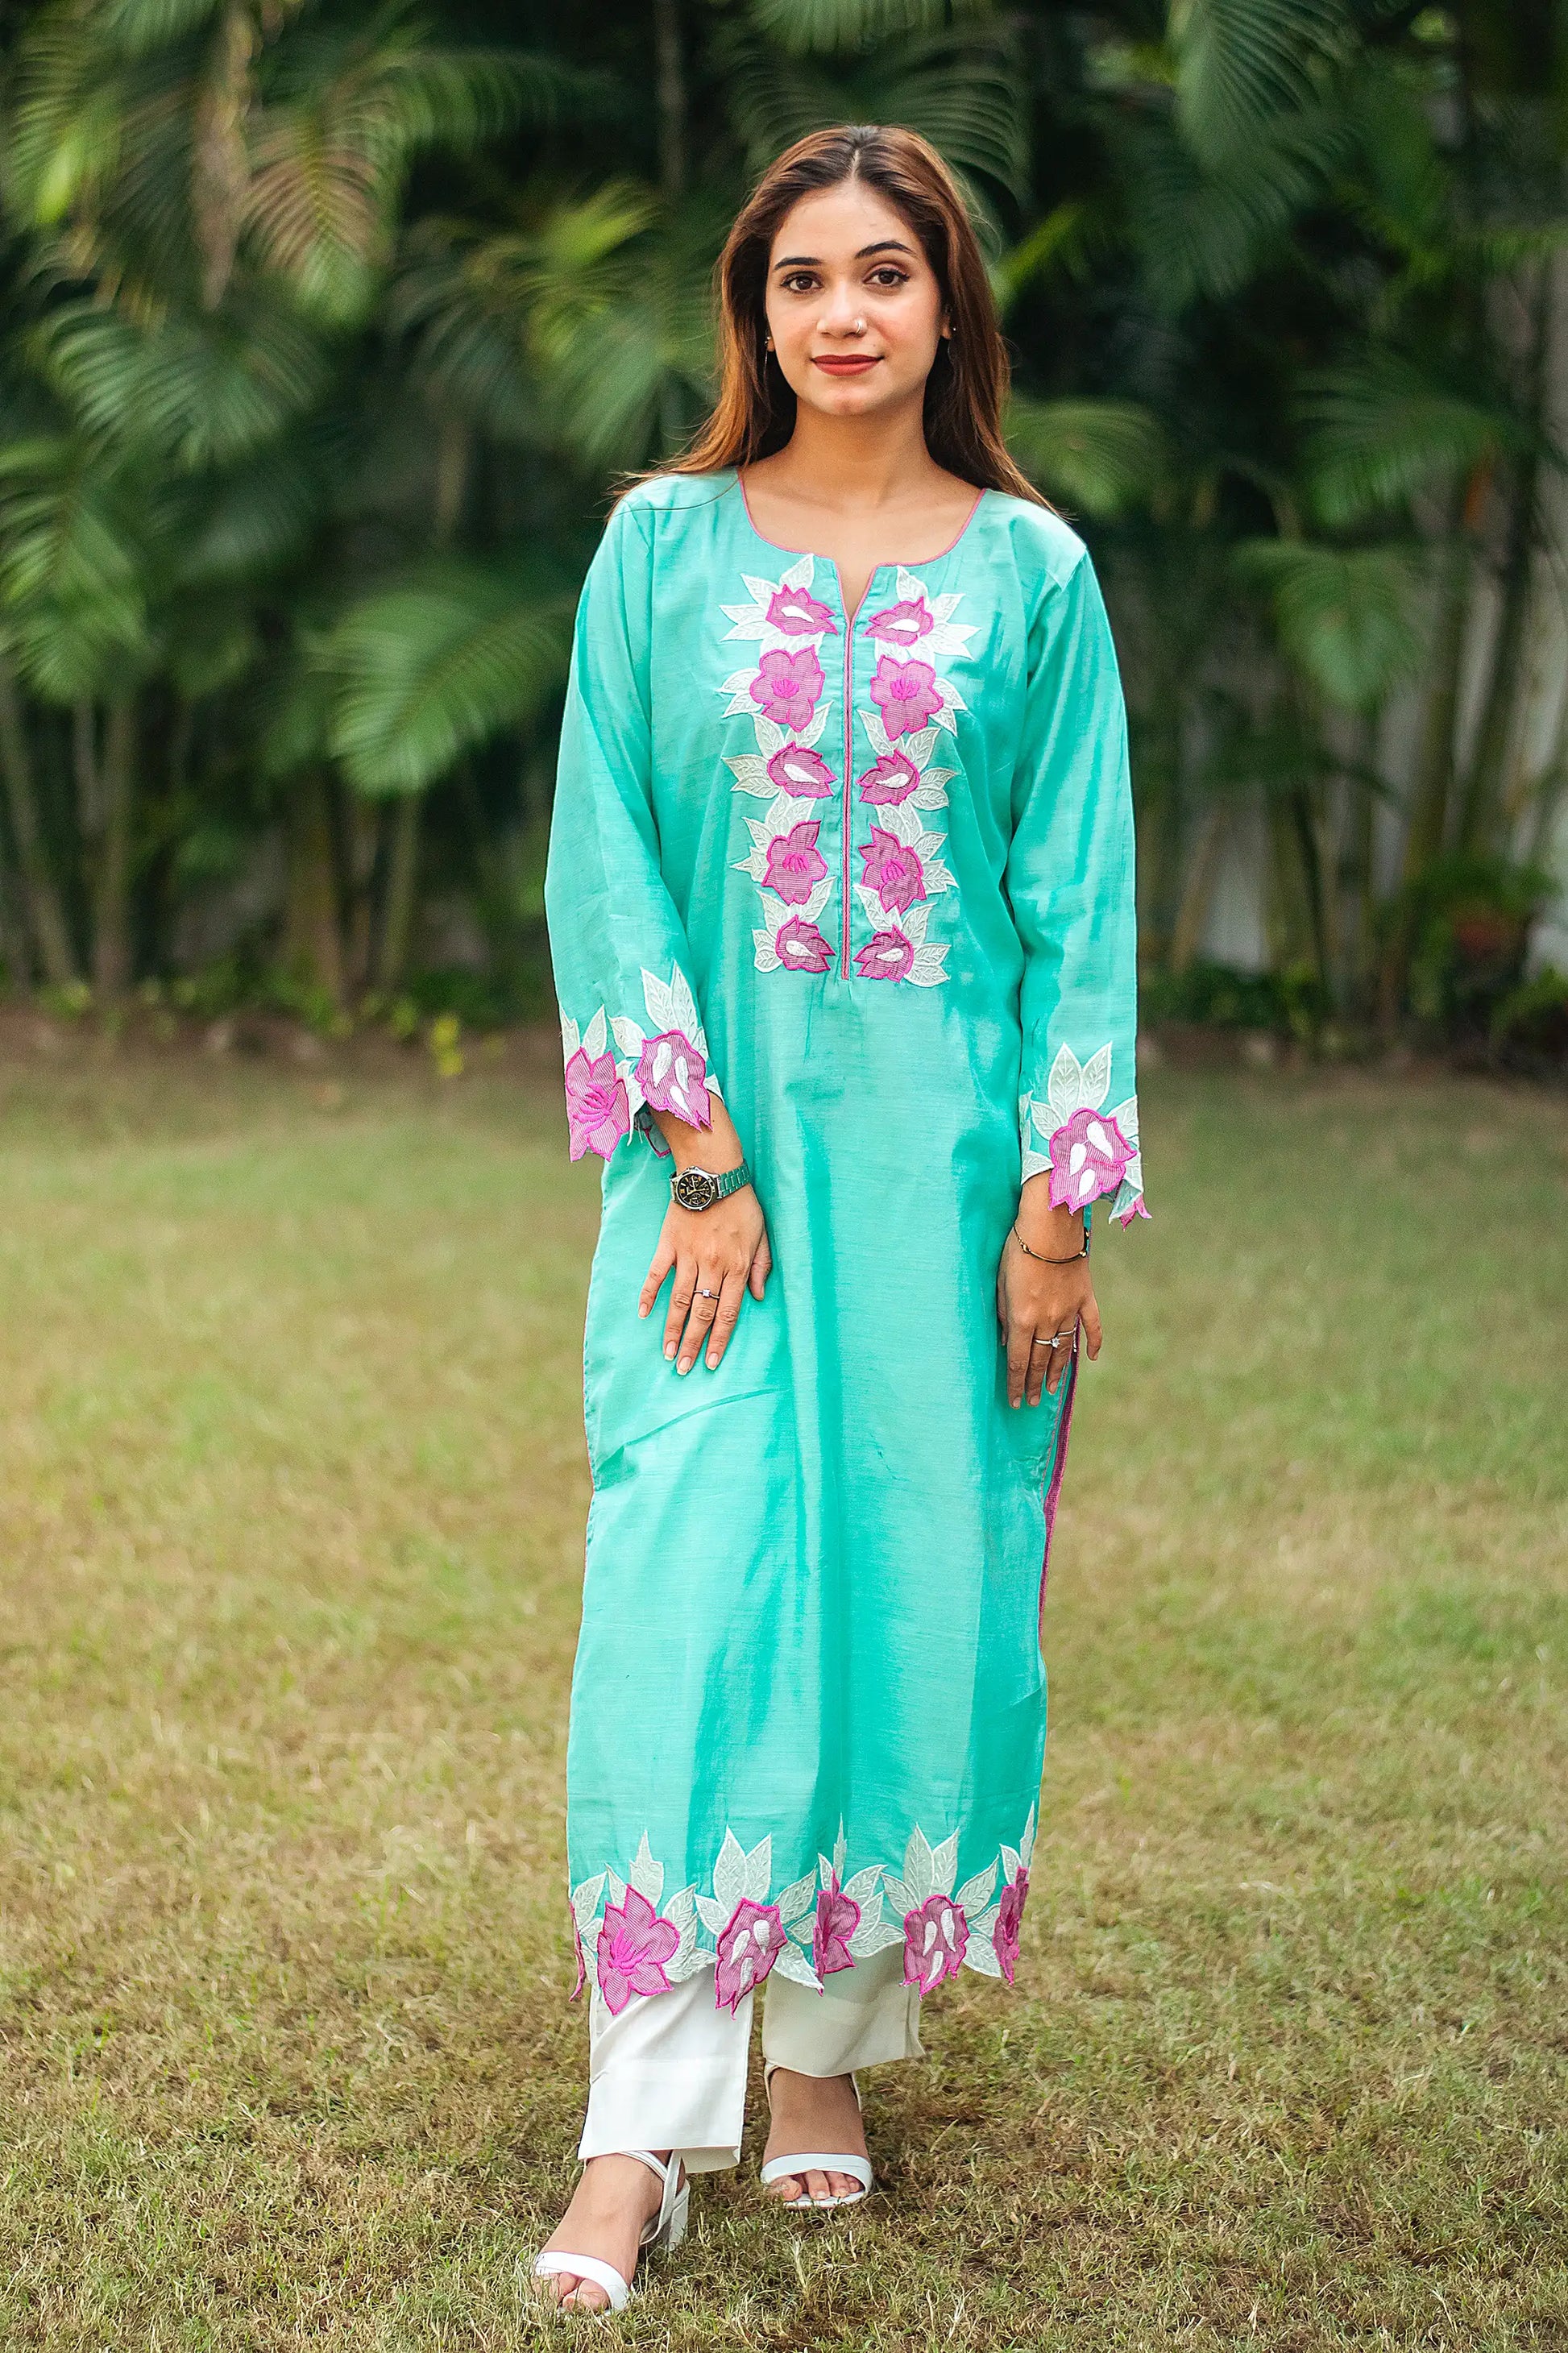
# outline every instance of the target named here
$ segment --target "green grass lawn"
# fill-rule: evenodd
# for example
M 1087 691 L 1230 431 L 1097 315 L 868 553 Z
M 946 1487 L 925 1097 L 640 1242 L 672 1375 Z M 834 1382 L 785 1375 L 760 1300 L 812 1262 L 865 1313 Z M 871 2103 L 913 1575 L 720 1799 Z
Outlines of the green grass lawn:
M 87 1049 L 0 1068 L 0 2348 L 487 2349 L 546 2339 L 519 2278 L 571 2181 L 585 2031 L 570 1987 L 563 1884 L 564 1715 L 587 1486 L 580 1426 L 580 1316 L 597 1204 L 593 1174 L 569 1166 L 548 1056 L 459 1080 L 96 1059 Z M 870 2078 L 870 2141 L 887 2193 L 845 2224 L 798 2222 L 765 2207 L 748 2168 L 698 2185 L 692 2239 L 605 2340 L 662 2348 L 1568 2348 L 1568 1104 L 1473 1083 L 1155 1073 L 1144 1117 L 1154 1222 L 1097 1252 L 1108 1350 L 1083 1380 L 1046 1619 L 1054 1723 L 1018 1993 L 968 1975 L 927 2009 L 928 2065 Z

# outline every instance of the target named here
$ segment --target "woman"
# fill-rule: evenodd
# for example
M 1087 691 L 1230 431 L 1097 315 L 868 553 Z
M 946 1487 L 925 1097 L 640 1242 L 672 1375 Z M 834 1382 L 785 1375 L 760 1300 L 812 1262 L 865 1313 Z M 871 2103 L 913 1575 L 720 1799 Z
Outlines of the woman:
M 963 1966 L 1013 1979 L 1043 1757 L 1046 1697 L 1037 1622 L 1080 1330 L 1093 1356 L 1101 1335 L 1087 1260 L 1089 1206 L 1103 1196 L 1122 1222 L 1142 1211 L 1135 1107 L 1132 839 L 1121 695 L 1104 609 L 1083 547 L 1016 473 L 999 432 L 1006 368 L 980 255 L 956 188 L 934 152 L 908 132 L 848 128 L 805 137 L 769 172 L 735 224 L 721 261 L 722 389 L 689 454 L 621 500 L 590 573 L 579 616 L 547 881 L 573 1153 L 605 1158 L 603 1219 L 588 1301 L 585 1382 L 594 1491 L 569 1756 L 571 1885 L 580 1969 L 591 1981 L 591 2082 L 578 2191 L 539 2265 L 563 2304 L 620 2308 L 642 2243 L 679 2235 L 687 2174 L 738 2161 L 752 1994 L 763 1983 L 771 2131 L 763 2179 L 791 2206 L 853 2203 L 871 2184 L 853 2070 L 920 2053 L 919 2001 Z

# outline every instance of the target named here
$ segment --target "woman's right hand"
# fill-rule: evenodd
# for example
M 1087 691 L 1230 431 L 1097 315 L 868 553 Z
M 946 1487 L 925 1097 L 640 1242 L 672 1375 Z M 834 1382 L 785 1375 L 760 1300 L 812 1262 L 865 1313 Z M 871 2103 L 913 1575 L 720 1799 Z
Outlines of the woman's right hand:
M 673 1269 L 674 1280 L 665 1328 L 664 1353 L 682 1376 L 689 1371 L 706 1345 L 706 1363 L 711 1370 L 721 1363 L 737 1322 L 747 1290 L 761 1302 L 773 1261 L 764 1217 L 755 1189 L 749 1184 L 712 1208 L 697 1213 L 669 1203 L 639 1301 L 639 1317 L 649 1316 L 665 1281 Z

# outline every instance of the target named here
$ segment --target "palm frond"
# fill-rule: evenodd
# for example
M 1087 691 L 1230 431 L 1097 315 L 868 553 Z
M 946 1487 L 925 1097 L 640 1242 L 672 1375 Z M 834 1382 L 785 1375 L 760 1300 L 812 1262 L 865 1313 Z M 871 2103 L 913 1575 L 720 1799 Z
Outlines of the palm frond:
M 1300 410 L 1306 431 L 1304 465 L 1315 512 L 1333 525 L 1400 507 L 1417 493 L 1519 445 L 1519 426 L 1503 406 L 1471 397 L 1400 357 L 1384 355 L 1357 360 L 1307 380 Z
M 1348 710 L 1373 711 L 1419 665 L 1424 645 L 1415 613 L 1421 577 L 1412 556 L 1395 548 L 1346 549 L 1294 541 L 1265 540 L 1243 543 L 1232 559 L 1238 576 L 1268 595 L 1281 648 L 1329 701 Z
M 968 0 L 951 6 L 946 0 L 751 0 L 749 15 L 763 34 L 794 55 L 854 51 L 904 34 L 943 30 L 952 16 L 989 14 L 987 0 Z
M 363 792 L 380 794 L 417 791 L 447 771 L 465 750 L 529 719 L 564 680 L 569 652 L 572 599 L 499 570 L 444 565 L 412 582 L 374 594 L 345 614 L 333 633 L 328 656 L 338 682 L 331 702 L 328 742 L 353 783 Z
M 1193 153 L 1210 165 L 1226 164 L 1282 115 L 1313 107 L 1324 62 L 1346 48 L 1350 28 L 1342 0 L 1173 0 L 1168 28 L 1174 58 L 1177 120 Z
M 195 319 L 174 314 L 143 327 L 116 311 L 83 301 L 60 307 L 31 331 L 28 344 L 40 373 L 89 435 L 103 441 L 156 451 L 184 469 L 226 464 L 260 448 L 320 397 L 331 378 L 330 356 L 304 322 L 254 293 L 232 300 L 221 313 Z
M 1015 458 L 1030 480 L 1069 509 L 1100 520 L 1110 518 L 1149 498 L 1165 472 L 1169 459 L 1162 429 L 1152 413 L 1133 403 L 1091 399 L 1044 401 L 1016 394 L 1008 408 L 1005 435 Z
M 0 632 L 33 688 L 47 700 L 65 702 L 99 691 L 105 676 L 142 667 L 151 649 L 144 572 L 146 550 L 137 529 L 136 500 L 112 475 L 95 466 L 79 443 L 57 438 L 14 444 L 0 452 Z
M 1350 133 L 1342 115 L 1329 109 L 1281 118 L 1220 168 L 1203 170 L 1168 125 L 1115 123 L 1109 133 L 1127 196 L 1128 221 L 1142 259 L 1150 300 L 1171 315 L 1202 296 L 1220 301 L 1234 297 L 1271 257 L 1280 251 L 1294 219 L 1321 199 L 1335 165 L 1350 147 Z

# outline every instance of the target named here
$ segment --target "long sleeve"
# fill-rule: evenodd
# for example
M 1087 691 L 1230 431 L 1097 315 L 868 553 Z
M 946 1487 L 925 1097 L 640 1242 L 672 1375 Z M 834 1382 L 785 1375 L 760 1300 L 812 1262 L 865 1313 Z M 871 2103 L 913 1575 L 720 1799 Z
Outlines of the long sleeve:
M 652 798 L 648 675 L 652 568 L 645 520 L 629 499 L 615 511 L 588 575 L 579 607 L 563 725 L 545 886 L 546 910 L 563 1034 L 571 1157 L 591 1150 L 606 1159 L 648 1109 L 666 1110 L 700 1129 L 710 1125 L 707 1042 L 690 980 L 691 958 L 681 920 L 663 878 Z
M 1133 830 L 1124 705 L 1105 607 L 1088 555 L 1081 554 L 1067 577 L 1047 587 L 1030 629 L 1026 716 L 1014 797 L 1014 835 L 1006 869 L 1009 896 L 1025 955 L 1021 1013 L 1023 1038 L 1020 1113 L 1025 1178 L 1049 1170 L 1051 1203 L 1088 1210 L 1097 1198 L 1112 1195 L 1110 1214 L 1124 1225 L 1144 1209 L 1135 1085 L 1136 941 Z

